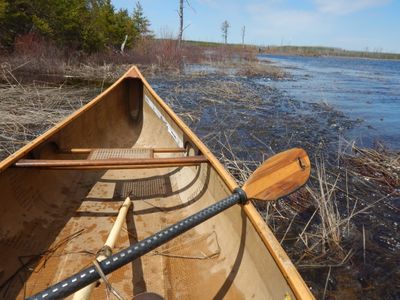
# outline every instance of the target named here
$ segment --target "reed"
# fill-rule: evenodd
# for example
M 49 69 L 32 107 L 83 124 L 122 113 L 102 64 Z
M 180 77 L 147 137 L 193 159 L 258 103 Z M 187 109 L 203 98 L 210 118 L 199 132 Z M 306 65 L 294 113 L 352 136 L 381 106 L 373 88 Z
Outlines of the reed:
M 371 182 L 375 185 L 380 185 L 383 191 L 387 193 L 399 192 L 397 190 L 400 185 L 400 154 L 386 149 L 382 145 L 378 145 L 378 149 L 369 149 L 361 148 L 353 142 L 347 142 L 347 147 L 350 151 L 342 153 L 342 158 L 348 166 L 349 172 L 355 176 L 364 178 L 366 182 Z
M 16 79 L 12 72 L 6 68 L 2 68 L 2 73 L 0 73 L 6 83 L 0 85 L 0 101 L 1 105 L 0 114 L 0 160 L 11 154 L 27 143 L 35 138 L 87 102 L 99 92 L 99 88 L 89 87 L 82 87 L 78 88 L 70 86 L 59 85 L 40 83 L 33 83 L 28 85 L 24 85 Z
M 316 160 L 315 165 L 317 175 L 318 189 L 313 189 L 308 186 L 306 188 L 314 201 L 321 221 L 320 226 L 317 230 L 317 234 L 321 240 L 321 252 L 326 253 L 326 247 L 332 248 L 334 249 L 340 247 L 341 239 L 341 217 L 335 200 L 335 192 L 339 177 L 337 177 L 333 184 L 329 184 L 327 180 L 325 165 L 324 161 L 321 158 L 321 161 Z M 306 227 L 298 237 L 304 242 L 303 233 L 304 235 Z
M 286 198 L 273 203 L 254 203 L 306 280 L 310 278 L 316 297 L 329 298 L 332 294 L 330 283 L 339 280 L 344 267 L 352 266 L 352 271 L 347 284 L 358 279 L 351 277 L 363 272 L 363 265 L 368 265 L 371 258 L 369 252 L 374 246 L 368 248 L 367 227 L 362 220 L 365 216 L 374 212 L 382 205 L 390 205 L 389 209 L 395 209 L 390 204 L 390 200 L 398 194 L 398 190 L 394 189 L 391 180 L 382 181 L 382 174 L 391 179 L 397 178 L 399 154 L 381 149 L 364 149 L 356 147 L 354 143 L 348 143 L 345 152 L 339 151 L 337 159 L 334 164 L 319 154 L 314 163 L 314 170 L 309 183 L 306 187 Z M 215 135 L 224 145 L 223 150 L 218 152 L 220 159 L 239 182 L 245 181 L 251 169 L 256 166 L 257 162 L 239 158 L 237 154 L 243 150 L 229 144 L 230 135 Z M 374 171 L 378 180 L 371 179 L 371 176 L 365 176 L 360 173 L 364 168 L 358 171 L 358 167 L 362 162 Z M 315 269 L 326 270 L 327 274 L 326 278 L 314 278 Z

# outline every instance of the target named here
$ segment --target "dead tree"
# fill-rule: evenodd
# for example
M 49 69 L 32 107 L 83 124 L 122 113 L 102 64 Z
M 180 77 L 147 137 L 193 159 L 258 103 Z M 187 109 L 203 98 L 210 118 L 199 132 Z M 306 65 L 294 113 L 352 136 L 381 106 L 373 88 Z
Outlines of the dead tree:
M 224 40 L 225 44 L 227 44 L 228 32 L 228 28 L 229 30 L 230 25 L 226 19 L 222 24 L 221 27 L 222 32 L 222 36 Z
M 244 26 L 243 26 L 241 31 L 242 35 L 242 47 L 244 48 L 245 33 L 245 31 L 246 27 Z
M 183 34 L 183 12 L 184 0 L 180 0 L 179 3 L 179 9 L 178 14 L 180 22 L 179 32 L 178 37 L 178 42 L 179 46 L 181 45 Z
M 180 46 L 182 42 L 183 38 L 183 33 L 184 31 L 190 24 L 184 27 L 184 2 L 186 2 L 186 4 L 194 10 L 191 6 L 189 0 L 179 0 L 179 8 L 178 12 L 179 20 L 179 26 L 178 41 L 178 45 Z

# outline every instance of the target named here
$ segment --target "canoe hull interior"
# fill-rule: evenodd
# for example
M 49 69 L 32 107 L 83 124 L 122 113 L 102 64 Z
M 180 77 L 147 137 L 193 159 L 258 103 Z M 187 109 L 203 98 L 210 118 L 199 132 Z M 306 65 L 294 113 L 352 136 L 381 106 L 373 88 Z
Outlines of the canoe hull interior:
M 130 70 L 124 77 L 82 109 L 1 164 L 0 183 L 1 196 L 0 225 L 0 250 L 2 261 L 0 268 L 0 298 L 9 299 L 29 296 L 69 276 L 90 264 L 105 241 L 125 197 L 130 196 L 134 204 L 129 211 L 114 250 L 118 251 L 195 212 L 230 194 L 232 189 L 232 178 L 226 179 L 210 162 L 191 166 L 172 166 L 124 169 L 82 169 L 18 168 L 11 165 L 19 159 L 86 159 L 89 154 L 63 153 L 59 149 L 92 148 L 186 148 L 186 152 L 154 153 L 154 157 L 181 157 L 202 154 L 207 155 L 195 136 L 190 135 L 169 113 L 135 68 Z M 294 299 L 297 294 L 276 262 L 276 258 L 268 251 L 242 207 L 235 206 L 139 259 L 127 265 L 108 276 L 111 284 L 126 300 L 144 292 L 154 292 L 167 299 L 282 299 L 289 296 Z M 94 289 L 93 299 L 106 299 L 106 291 L 103 283 Z

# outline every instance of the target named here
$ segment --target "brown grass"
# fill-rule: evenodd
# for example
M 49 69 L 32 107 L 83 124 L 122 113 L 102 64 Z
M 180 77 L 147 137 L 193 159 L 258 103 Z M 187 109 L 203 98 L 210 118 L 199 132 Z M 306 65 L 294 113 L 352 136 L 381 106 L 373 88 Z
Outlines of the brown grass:
M 1 105 L 0 116 L 0 160 L 11 154 L 77 109 L 87 102 L 99 92 L 100 88 L 86 87 L 79 88 L 70 86 L 46 84 L 43 83 L 39 84 L 35 83 L 28 85 L 23 85 L 14 77 L 12 73 L 3 69 L 3 78 L 8 82 L 5 84 L 0 84 L 0 101 Z
M 145 76 L 151 76 L 159 74 L 179 74 L 185 71 L 185 65 L 198 64 L 215 66 L 222 74 L 226 74 L 228 69 L 234 69 L 233 74 L 245 76 L 268 76 L 276 78 L 280 78 L 284 75 L 280 70 L 265 63 L 258 63 L 256 58 L 257 52 L 255 47 L 239 47 L 235 45 L 208 45 L 203 43 L 185 42 L 180 48 L 177 42 L 171 34 L 165 33 L 161 39 L 142 39 L 132 49 L 128 49 L 123 53 L 110 49 L 99 53 L 87 54 L 81 51 L 75 51 L 71 52 L 67 49 L 59 49 L 55 44 L 28 34 L 17 41 L 14 53 L 0 57 L 1 65 L 7 64 L 12 71 L 18 78 L 31 79 L 38 76 L 65 77 L 72 77 L 95 80 L 113 81 L 132 65 L 139 65 Z
M 285 77 L 286 75 L 284 71 L 282 69 L 272 65 L 269 63 L 259 61 L 261 62 L 250 62 L 242 64 L 240 64 L 237 68 L 237 70 L 236 75 L 243 76 L 251 77 L 256 76 L 265 76 L 270 77 L 276 79 L 281 79 Z
M 351 151 L 350 153 L 343 153 L 343 158 L 349 166 L 349 173 L 357 176 L 361 176 L 368 182 L 372 182 L 379 185 L 388 193 L 394 193 L 400 186 L 400 153 L 387 150 L 382 146 L 380 145 L 378 149 L 364 149 L 359 147 L 353 143 L 347 143 Z

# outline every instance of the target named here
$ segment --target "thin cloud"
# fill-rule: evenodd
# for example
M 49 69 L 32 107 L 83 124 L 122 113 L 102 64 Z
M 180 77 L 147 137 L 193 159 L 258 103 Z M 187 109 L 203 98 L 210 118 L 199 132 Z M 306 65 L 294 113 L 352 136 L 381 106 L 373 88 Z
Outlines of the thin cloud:
M 305 10 L 281 9 L 280 8 L 267 5 L 263 4 L 257 4 L 253 5 L 247 5 L 247 11 L 255 23 L 270 30 L 281 32 L 286 32 L 299 33 L 310 29 L 315 27 L 320 20 L 318 14 L 314 12 Z
M 355 12 L 370 8 L 372 7 L 383 6 L 391 2 L 391 0 L 332 0 L 314 0 L 314 4 L 315 3 L 319 11 L 325 13 L 341 15 L 349 14 Z

